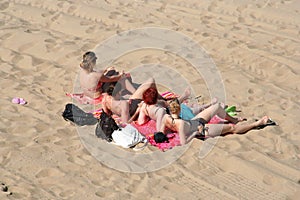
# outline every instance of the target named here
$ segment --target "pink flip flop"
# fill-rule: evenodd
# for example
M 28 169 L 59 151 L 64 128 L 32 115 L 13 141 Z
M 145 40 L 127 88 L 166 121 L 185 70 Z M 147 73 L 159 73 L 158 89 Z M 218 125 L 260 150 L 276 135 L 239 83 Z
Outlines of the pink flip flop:
M 15 97 L 12 99 L 12 103 L 17 104 L 23 105 L 27 104 L 26 100 L 22 99 L 24 98 Z

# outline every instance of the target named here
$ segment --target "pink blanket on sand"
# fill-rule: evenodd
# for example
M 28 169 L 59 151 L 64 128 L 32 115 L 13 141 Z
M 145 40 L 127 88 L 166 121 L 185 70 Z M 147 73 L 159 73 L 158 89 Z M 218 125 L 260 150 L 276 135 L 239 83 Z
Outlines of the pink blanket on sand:
M 169 140 L 169 142 L 161 143 L 156 143 L 154 139 L 154 134 L 156 131 L 156 122 L 153 120 L 151 120 L 142 125 L 137 124 L 137 122 L 132 122 L 131 125 L 133 125 L 139 132 L 145 136 L 151 145 L 156 147 L 163 151 L 164 151 L 180 145 L 180 139 L 178 133 L 169 133 L 167 136 Z M 211 124 L 216 124 L 224 122 L 225 121 L 216 116 L 215 116 L 208 122 Z M 102 110 L 100 109 L 93 112 L 93 113 L 96 118 L 99 118 L 101 114 Z M 113 115 L 113 117 L 118 124 L 120 124 L 122 123 L 119 116 Z
M 137 124 L 135 121 L 130 124 L 137 128 L 138 131 L 146 137 L 151 145 L 155 146 L 161 150 L 164 151 L 173 147 L 181 145 L 180 144 L 180 139 L 178 133 L 171 133 L 166 136 L 169 138 L 169 142 L 163 143 L 156 143 L 154 139 L 154 133 L 156 130 L 156 122 L 153 120 L 151 120 L 146 123 L 142 125 Z M 97 99 L 93 99 L 82 94 L 66 94 L 66 95 L 75 99 L 81 103 L 96 104 L 101 104 L 102 96 L 101 96 Z M 171 92 L 165 92 L 161 94 L 164 98 L 173 98 L 178 96 Z M 210 121 L 209 123 L 214 124 L 215 124 L 219 123 L 223 121 L 222 119 L 216 116 L 214 116 Z M 99 118 L 101 114 L 102 110 L 103 109 L 97 109 L 99 110 L 92 111 L 93 115 L 97 118 Z M 113 117 L 118 124 L 122 124 L 120 117 L 113 115 Z
M 81 104 L 90 104 L 94 105 L 101 104 L 102 100 L 102 95 L 97 98 L 94 99 L 85 95 L 82 93 L 75 94 L 71 93 L 66 93 L 66 96 L 71 97 L 73 99 L 74 99 Z
M 169 142 L 161 143 L 156 143 L 154 139 L 154 133 L 156 130 L 156 122 L 153 120 L 151 120 L 146 123 L 142 125 L 138 125 L 136 122 L 132 122 L 131 125 L 132 125 L 141 133 L 147 138 L 150 144 L 159 148 L 159 149 L 164 151 L 165 150 L 170 149 L 173 147 L 180 145 L 180 139 L 178 134 L 176 133 L 172 133 L 167 135 Z
M 171 133 L 167 135 L 169 142 L 161 143 L 156 143 L 154 139 L 154 133 L 156 130 L 156 122 L 153 120 L 151 120 L 146 123 L 142 125 L 137 124 L 136 122 L 133 122 L 130 124 L 137 128 L 138 131 L 144 135 L 148 140 L 150 144 L 157 147 L 161 150 L 164 151 L 173 147 L 181 145 L 180 142 L 180 138 L 178 133 Z M 223 120 L 217 116 L 214 116 L 209 122 L 209 124 L 216 124 L 221 123 L 225 120 Z

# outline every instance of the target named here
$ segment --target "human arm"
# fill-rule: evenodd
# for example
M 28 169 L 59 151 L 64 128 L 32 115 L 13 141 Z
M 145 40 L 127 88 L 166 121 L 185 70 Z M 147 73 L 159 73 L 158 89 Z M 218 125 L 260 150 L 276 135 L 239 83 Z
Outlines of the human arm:
M 126 75 L 123 74 L 109 76 L 107 76 L 103 74 L 102 75 L 99 80 L 99 81 L 104 82 L 116 82 L 120 80 L 120 79 Z
M 163 132 L 164 133 L 166 126 L 168 115 L 169 114 L 165 114 L 162 119 L 161 125 L 159 131 L 159 132 Z

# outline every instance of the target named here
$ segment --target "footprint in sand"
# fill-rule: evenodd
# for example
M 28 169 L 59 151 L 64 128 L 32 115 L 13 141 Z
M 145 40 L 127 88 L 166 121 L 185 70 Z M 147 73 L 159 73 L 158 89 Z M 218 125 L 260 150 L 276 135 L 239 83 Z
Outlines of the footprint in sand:
M 203 35 L 201 36 L 205 37 L 209 37 L 211 35 L 209 33 L 205 32 L 201 34 Z
M 25 44 L 20 46 L 18 49 L 19 52 L 23 52 L 26 51 L 26 50 L 31 48 L 35 46 L 36 42 L 29 42 L 31 43 L 27 43 Z
M 120 17 L 121 13 L 117 12 L 111 12 L 109 16 L 110 19 L 117 19 L 119 15 Z
M 84 32 L 89 33 L 94 33 L 96 28 L 96 26 L 92 26 L 90 27 Z
M 3 35 L 0 37 L 1 40 L 5 40 L 11 37 L 12 36 L 14 35 L 11 33 L 7 33 Z
M 38 58 L 32 57 L 32 65 L 34 66 L 39 65 L 45 62 L 43 60 Z
M 80 23 L 81 26 L 88 26 L 94 24 L 93 22 L 86 20 L 82 21 Z
M 72 156 L 67 159 L 69 162 L 77 164 L 81 166 L 85 166 L 86 164 L 86 162 L 82 159 L 78 157 L 74 156 Z
M 10 162 L 11 158 L 11 152 L 7 152 L 9 153 L 4 153 L 6 154 L 2 153 L 4 154 L 0 157 L 0 160 L 1 166 L 5 166 L 6 164 Z
M 52 39 L 48 39 L 44 40 L 46 43 L 45 47 L 46 46 L 47 51 L 51 52 L 52 51 L 59 51 L 57 50 L 62 49 L 61 45 L 58 44 L 56 40 Z
M 2 11 L 8 8 L 9 6 L 9 2 L 3 2 L 5 3 L 1 3 L 0 6 L 0 10 Z
M 51 18 L 51 21 L 54 22 L 58 20 L 62 15 L 63 14 L 59 13 L 57 14 Z
M 73 14 L 77 9 L 77 7 L 73 5 L 69 7 L 67 11 L 69 14 Z
M 55 177 L 62 177 L 66 174 L 61 171 L 57 169 L 53 168 L 49 168 L 47 169 L 43 169 L 38 172 L 35 176 L 36 178 L 40 178 Z
M 76 192 L 73 190 L 68 190 L 64 191 L 60 193 L 59 192 L 59 196 L 65 199 L 69 199 L 74 196 Z
M 251 89 L 248 89 L 248 93 L 251 94 L 255 93 L 254 92 L 253 89 L 249 88 Z
M 3 20 L 4 21 L 0 21 L 0 26 L 1 26 L 5 25 L 5 21 Z
M 16 64 L 24 58 L 22 55 L 16 54 L 12 59 L 12 63 Z

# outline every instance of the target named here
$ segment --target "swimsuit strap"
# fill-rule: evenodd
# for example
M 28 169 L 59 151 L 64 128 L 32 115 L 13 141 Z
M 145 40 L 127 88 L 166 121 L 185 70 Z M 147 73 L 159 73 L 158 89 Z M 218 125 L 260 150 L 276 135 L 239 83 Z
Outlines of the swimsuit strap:
M 180 117 L 176 118 L 175 118 L 171 115 L 168 116 L 170 116 L 172 120 L 172 124 L 175 124 L 175 119 L 181 119 Z
M 175 120 L 171 115 L 172 120 L 172 124 L 175 124 Z
M 205 130 L 207 130 L 207 127 L 206 129 L 205 124 L 207 124 L 207 121 L 202 118 L 200 118 L 198 119 L 199 125 L 203 125 L 201 126 L 203 127 L 201 133 L 199 134 L 203 137 L 205 137 Z

